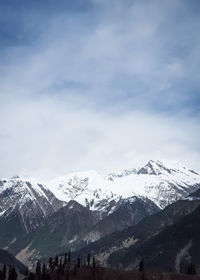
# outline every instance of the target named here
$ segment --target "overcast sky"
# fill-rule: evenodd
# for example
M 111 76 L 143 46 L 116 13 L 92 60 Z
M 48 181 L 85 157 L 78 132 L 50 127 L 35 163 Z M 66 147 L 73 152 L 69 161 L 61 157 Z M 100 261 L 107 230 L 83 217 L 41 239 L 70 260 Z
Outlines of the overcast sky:
M 107 172 L 133 167 L 150 159 L 162 159 L 175 160 L 200 171 L 200 0 L 194 0 L 134 0 L 12 0 L 0 1 L 0 172 L 0 176 L 5 177 L 20 174 L 49 178 L 75 171 L 94 169 L 100 172 Z

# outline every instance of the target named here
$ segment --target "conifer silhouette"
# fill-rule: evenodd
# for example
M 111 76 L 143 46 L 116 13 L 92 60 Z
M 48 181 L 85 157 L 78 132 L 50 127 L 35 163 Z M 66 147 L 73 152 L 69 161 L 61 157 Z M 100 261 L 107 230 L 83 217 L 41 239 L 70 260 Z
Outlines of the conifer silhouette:
M 67 261 L 69 265 L 71 262 L 71 251 L 68 251 L 68 260 Z
M 36 276 L 39 277 L 40 277 L 41 273 L 41 264 L 39 260 L 38 259 L 36 266 Z
M 51 256 L 49 259 L 49 269 L 52 270 L 53 264 L 53 260 Z
M 93 256 L 93 268 L 97 267 L 96 266 L 95 256 Z
M 7 269 L 5 264 L 4 263 L 2 274 L 2 280 L 5 280 L 6 278 Z
M 9 270 L 8 280 L 17 280 L 17 274 L 15 268 L 16 267 L 10 267 Z
M 80 256 L 78 256 L 77 261 L 77 268 L 80 268 L 81 264 Z
M 42 273 L 43 279 L 45 277 L 46 273 L 46 265 L 47 264 L 43 263 L 42 269 Z
M 65 253 L 64 258 L 64 265 L 68 264 L 67 263 L 67 253 Z
M 139 271 L 142 272 L 144 271 L 144 260 L 143 257 L 139 263 Z
M 88 268 L 90 265 L 90 257 L 91 259 L 89 252 L 87 258 Z
M 56 255 L 55 260 L 55 266 L 58 266 L 58 255 Z

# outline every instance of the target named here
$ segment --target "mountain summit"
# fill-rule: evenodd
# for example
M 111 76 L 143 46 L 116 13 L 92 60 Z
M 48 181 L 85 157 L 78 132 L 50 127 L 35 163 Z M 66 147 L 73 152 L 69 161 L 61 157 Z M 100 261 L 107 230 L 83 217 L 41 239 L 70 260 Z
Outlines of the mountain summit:
M 94 171 L 72 173 L 68 175 L 56 178 L 44 184 L 52 191 L 57 198 L 67 201 L 73 199 L 92 210 L 105 211 L 105 206 L 114 201 L 120 201 L 118 199 L 132 197 L 133 195 L 146 197 L 153 201 L 161 208 L 163 208 L 177 200 L 185 197 L 200 187 L 200 176 L 197 172 L 187 168 L 176 162 L 163 162 L 150 160 L 147 164 L 142 167 L 123 171 L 119 173 L 111 173 L 107 176 L 103 176 Z

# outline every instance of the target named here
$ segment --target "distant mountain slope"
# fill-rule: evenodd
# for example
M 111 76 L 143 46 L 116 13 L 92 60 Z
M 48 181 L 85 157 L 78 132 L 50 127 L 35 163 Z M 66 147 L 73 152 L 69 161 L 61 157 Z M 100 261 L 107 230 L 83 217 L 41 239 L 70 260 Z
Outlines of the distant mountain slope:
M 197 172 L 187 168 L 177 163 L 169 162 L 164 163 L 159 161 L 154 161 L 150 160 L 145 166 L 136 169 L 126 170 L 118 174 L 112 173 L 104 177 L 94 171 L 74 173 L 61 177 L 45 183 L 52 192 L 60 199 L 67 201 L 73 199 L 92 210 L 96 210 L 106 214 L 110 211 L 114 211 L 116 205 L 120 198 L 126 198 L 139 195 L 145 196 L 156 203 L 160 208 L 164 208 L 171 203 L 177 200 L 185 197 L 200 187 L 200 176 Z M 109 206 L 112 201 L 112 207 Z
M 23 236 L 23 238 L 13 243 L 8 249 L 12 252 L 20 259 L 21 254 L 22 250 L 24 252 L 23 257 L 24 260 L 34 259 L 42 257 L 48 257 L 57 253 L 63 252 L 70 249 L 70 244 L 77 240 L 89 230 L 97 221 L 97 219 L 93 212 L 89 210 L 75 201 L 70 201 L 67 205 L 59 210 L 51 216 L 35 231 Z
M 137 224 L 135 226 L 129 227 L 121 231 L 115 232 L 90 244 L 77 253 L 83 255 L 87 252 L 91 252 L 91 254 L 95 254 L 98 259 L 105 265 L 111 264 L 112 265 L 122 264 L 127 267 L 128 265 L 134 266 L 137 262 L 139 257 L 141 258 L 143 255 L 138 256 L 133 263 L 133 258 L 130 258 L 130 262 L 127 261 L 126 254 L 129 250 L 133 250 L 134 255 L 134 249 L 139 247 L 152 238 L 157 235 L 170 226 L 175 224 L 185 217 L 189 214 L 196 210 L 200 205 L 200 200 L 199 199 L 195 200 L 181 200 L 174 203 L 170 205 L 163 210 L 151 216 L 147 217 Z M 163 239 L 163 243 L 165 243 L 165 239 Z M 153 248 L 153 246 L 151 250 L 153 250 L 157 247 Z
M 159 208 L 152 202 L 145 198 L 134 197 L 128 200 L 124 200 L 116 211 L 100 220 L 94 211 L 92 211 L 85 207 L 75 201 L 71 201 L 64 207 L 48 218 L 46 220 L 38 229 L 23 236 L 24 237 L 10 244 L 9 249 L 12 252 L 20 258 L 22 250 L 24 253 L 23 260 L 27 262 L 36 258 L 37 257 L 48 257 L 57 253 L 63 252 L 70 249 L 72 250 L 76 250 L 86 245 L 90 242 L 116 230 L 122 229 L 132 224 L 135 224 L 146 216 L 159 211 Z M 27 260 L 25 257 L 27 254 Z
M 170 268 L 179 272 L 182 264 L 183 270 L 185 269 L 185 263 L 191 262 L 196 265 L 196 268 L 199 273 L 200 267 L 199 261 L 200 257 L 200 212 L 200 206 L 195 211 L 187 215 L 179 221 L 173 225 L 168 227 L 162 231 L 157 235 L 149 239 L 145 240 L 145 242 L 136 244 L 136 245 L 131 247 L 126 250 L 122 250 L 119 252 L 110 256 L 109 261 L 110 264 L 114 264 L 119 263 L 126 266 L 132 265 L 136 262 L 142 257 L 144 257 L 146 267 L 164 270 L 170 270 Z
M 116 231 L 122 230 L 127 227 L 134 225 L 141 221 L 142 219 L 159 211 L 160 209 L 155 203 L 148 199 L 144 197 L 135 196 L 130 198 L 123 200 L 118 208 L 114 212 L 107 216 L 106 216 L 94 225 L 90 231 L 82 238 L 88 242 L 93 242 L 99 239 L 104 236 Z
M 23 264 L 19 261 L 11 254 L 8 252 L 4 250 L 0 249 L 0 262 L 1 264 L 5 264 L 7 266 L 13 266 L 23 274 L 24 273 L 26 268 L 24 264 Z

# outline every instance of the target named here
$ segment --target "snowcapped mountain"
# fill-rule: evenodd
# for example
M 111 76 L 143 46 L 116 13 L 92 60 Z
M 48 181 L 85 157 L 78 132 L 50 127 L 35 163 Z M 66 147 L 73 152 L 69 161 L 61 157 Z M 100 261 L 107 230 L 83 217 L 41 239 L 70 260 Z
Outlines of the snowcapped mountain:
M 200 187 L 200 174 L 181 165 L 175 162 L 168 162 L 154 161 L 150 160 L 145 166 L 138 168 L 134 168 L 129 170 L 125 170 L 119 173 L 112 173 L 107 176 L 103 176 L 94 171 L 82 172 L 74 173 L 61 177 L 55 179 L 45 183 L 48 188 L 54 193 L 57 198 L 66 201 L 75 200 L 92 210 L 101 211 L 107 213 L 112 213 L 122 199 L 134 196 L 141 196 L 149 198 L 161 208 L 163 208 L 177 200 L 185 197 Z
M 89 171 L 87 172 L 82 172 L 74 173 L 64 176 L 56 178 L 48 182 L 45 182 L 45 184 L 58 199 L 68 202 L 71 200 L 75 200 L 79 203 L 91 210 L 99 212 L 103 216 L 111 213 L 115 210 L 121 199 L 121 195 L 116 193 L 111 190 L 110 185 L 111 185 L 109 180 L 96 172 L 97 171 Z
M 54 195 L 51 191 L 44 186 L 33 181 L 28 181 L 23 178 L 15 177 L 10 180 L 4 179 L 0 181 L 0 215 L 1 219 L 13 215 L 13 212 L 15 212 L 14 216 L 20 220 L 20 223 L 26 233 L 33 229 L 37 228 L 41 221 L 46 217 L 50 215 L 56 211 L 63 206 L 63 202 L 59 201 Z
M 1 230 L 0 239 L 0 246 L 8 249 L 19 257 L 26 250 L 26 260 L 36 257 L 50 254 L 49 249 L 49 241 L 55 233 L 53 250 L 62 251 L 67 247 L 75 250 L 84 246 L 88 243 L 93 242 L 109 234 L 137 224 L 146 217 L 155 213 L 178 200 L 183 199 L 200 188 L 200 174 L 177 163 L 156 161 L 149 161 L 146 165 L 117 173 L 113 173 L 103 176 L 95 171 L 73 173 L 44 182 L 39 182 L 32 179 L 28 180 L 24 178 L 15 178 L 0 181 L 0 226 Z M 39 243 L 32 242 L 37 234 Z M 85 219 L 83 224 L 81 222 L 85 212 Z M 55 228 L 52 224 L 51 221 L 55 221 Z M 75 218 L 79 225 L 74 224 Z M 59 227 L 59 236 L 56 235 Z M 82 225 L 83 230 L 80 230 L 80 225 Z M 46 241 L 43 240 L 44 233 Z M 15 227 L 15 231 L 11 230 Z
M 163 208 L 179 199 L 181 199 L 185 197 L 200 187 L 200 175 L 196 172 L 185 167 L 175 162 L 166 162 L 164 163 L 160 161 L 149 161 L 145 166 L 137 169 L 136 172 L 124 177 L 120 178 L 112 178 L 116 189 L 122 189 L 121 194 L 124 196 L 128 195 L 129 196 L 134 193 L 136 195 L 141 195 L 147 197 L 158 205 Z
M 117 174 L 113 173 L 106 176 L 102 176 L 95 171 L 82 172 L 74 173 L 51 180 L 43 183 L 38 183 L 35 179 L 28 180 L 24 178 L 15 177 L 8 180 L 6 179 L 0 180 L 0 217 L 10 214 L 13 210 L 17 210 L 22 224 L 27 232 L 37 227 L 43 219 L 56 211 L 63 206 L 63 201 L 68 202 L 73 199 L 90 210 L 96 211 L 102 217 L 112 213 L 119 208 L 122 202 L 126 199 L 134 196 L 148 198 L 162 208 L 175 201 L 183 198 L 187 196 L 191 193 L 200 188 L 200 175 L 196 172 L 185 167 L 177 163 L 171 162 L 150 161 L 142 167 L 123 171 Z

